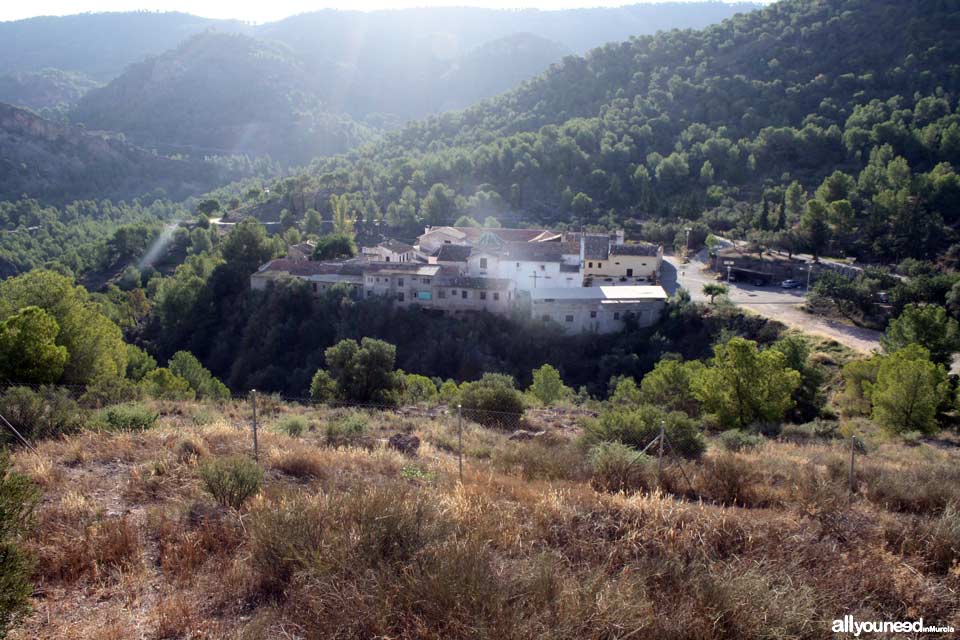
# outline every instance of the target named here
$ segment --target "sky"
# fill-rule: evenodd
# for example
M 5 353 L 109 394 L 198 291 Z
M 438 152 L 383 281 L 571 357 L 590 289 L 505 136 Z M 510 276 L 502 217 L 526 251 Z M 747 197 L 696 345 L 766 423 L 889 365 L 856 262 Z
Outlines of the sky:
M 278 20 L 288 16 L 327 8 L 361 10 L 375 10 L 420 7 L 463 6 L 503 9 L 512 8 L 563 9 L 603 6 L 620 6 L 653 0 L 612 1 L 600 0 L 349 0 L 260 0 L 254 1 L 220 0 L 82 0 L 34 0 L 30 2 L 15 2 L 11 0 L 0 0 L 0 21 L 15 20 L 42 15 L 66 15 L 89 12 L 147 10 L 156 11 L 178 11 L 211 18 L 234 19 L 258 23 Z

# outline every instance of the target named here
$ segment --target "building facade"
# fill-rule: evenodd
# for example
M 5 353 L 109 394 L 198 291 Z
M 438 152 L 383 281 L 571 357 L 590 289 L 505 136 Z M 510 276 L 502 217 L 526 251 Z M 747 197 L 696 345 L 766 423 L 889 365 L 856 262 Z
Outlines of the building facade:
M 667 294 L 661 286 L 600 286 L 577 288 L 539 289 L 531 292 L 530 312 L 533 319 L 556 324 L 568 333 L 610 333 L 622 330 L 629 318 L 640 327 L 650 326 L 658 321 L 665 305 Z

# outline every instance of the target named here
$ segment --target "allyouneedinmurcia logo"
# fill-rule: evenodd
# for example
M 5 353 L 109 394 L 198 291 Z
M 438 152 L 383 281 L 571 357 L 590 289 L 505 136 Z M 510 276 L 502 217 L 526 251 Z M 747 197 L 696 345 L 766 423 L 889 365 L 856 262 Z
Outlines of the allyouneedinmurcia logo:
M 954 633 L 954 628 L 950 626 L 927 626 L 921 618 L 915 621 L 857 621 L 853 615 L 846 615 L 841 619 L 834 619 L 832 625 L 832 633 L 838 633 L 851 634 L 858 638 L 862 634 L 883 633 Z

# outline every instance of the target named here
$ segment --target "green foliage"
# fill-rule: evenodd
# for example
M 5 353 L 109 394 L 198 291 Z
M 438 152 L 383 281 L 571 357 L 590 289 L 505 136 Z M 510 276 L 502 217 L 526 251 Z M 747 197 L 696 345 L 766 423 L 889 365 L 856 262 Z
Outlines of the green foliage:
M 717 414 L 722 424 L 735 428 L 745 428 L 756 422 L 779 422 L 794 403 L 792 396 L 801 381 L 800 373 L 787 367 L 784 355 L 776 350 L 759 351 L 755 342 L 739 338 L 733 338 L 724 344 L 717 344 L 710 364 L 699 373 L 693 382 L 694 395 L 703 403 L 705 411 Z
M 243 455 L 235 455 L 226 457 L 220 457 L 204 463 L 200 466 L 200 475 L 206 489 L 218 503 L 224 506 L 239 510 L 247 500 L 258 492 L 263 478 L 263 470 L 253 461 Z
M 698 458 L 707 447 L 694 421 L 680 411 L 667 412 L 660 408 L 648 405 L 641 405 L 630 409 L 618 407 L 608 408 L 595 419 L 585 422 L 583 439 L 586 444 L 591 445 L 603 442 L 618 442 L 641 451 L 658 436 L 663 425 L 668 439 L 677 454 L 685 457 Z M 670 453 L 669 447 L 665 444 L 664 451 Z
M 191 390 L 195 393 L 197 399 L 205 399 L 223 401 L 230 398 L 230 392 L 228 388 L 211 374 L 191 353 L 184 351 L 179 351 L 167 362 L 170 373 L 187 381 Z
M 30 441 L 67 435 L 77 432 L 84 425 L 85 413 L 70 396 L 66 389 L 54 387 L 42 387 L 38 390 L 14 386 L 6 389 L 0 396 L 0 412 L 20 434 Z M 0 432 L 0 445 L 20 446 L 21 441 L 5 427 Z
M 415 374 L 402 374 L 400 377 L 400 392 L 403 403 L 410 404 L 416 404 L 420 403 L 433 404 L 437 402 L 438 398 L 438 391 L 436 386 L 432 380 L 426 376 Z
M 442 383 L 439 389 L 439 398 L 440 402 L 448 406 L 452 407 L 460 403 L 460 392 L 459 387 L 455 381 L 448 379 Z
M 525 407 L 522 395 L 515 387 L 514 379 L 508 375 L 496 373 L 485 373 L 480 380 L 463 383 L 460 387 L 462 411 L 464 417 L 485 426 L 508 429 L 519 427 Z
M 919 305 L 908 304 L 900 315 L 891 322 L 881 340 L 881 344 L 888 353 L 893 353 L 911 344 L 918 344 L 926 349 L 934 363 L 949 366 L 955 353 L 960 352 L 960 323 L 949 317 L 943 307 L 935 305 Z
M 700 374 L 704 366 L 701 362 L 696 360 L 685 362 L 672 359 L 663 359 L 655 366 L 653 370 L 644 376 L 641 382 L 639 402 L 646 404 L 655 405 L 670 411 L 676 410 L 684 412 L 691 416 L 699 415 L 699 404 L 693 392 L 693 382 Z
M 640 390 L 633 378 L 625 377 L 616 377 L 611 379 L 609 385 L 611 392 L 609 400 L 610 404 L 625 406 L 634 406 L 639 405 L 642 401 Z
M 31 577 L 33 562 L 21 545 L 22 539 L 32 526 L 33 511 L 39 499 L 39 492 L 26 476 L 12 471 L 9 456 L 0 450 L 0 638 L 5 638 L 8 630 L 28 611 L 32 590 Z
M 307 425 L 305 419 L 299 416 L 290 416 L 280 421 L 277 426 L 280 431 L 293 438 L 300 438 L 306 430 Z
M 321 236 L 317 241 L 313 256 L 314 260 L 335 260 L 354 257 L 357 253 L 357 247 L 352 237 L 346 234 L 340 233 Z
M 329 374 L 336 381 L 338 398 L 351 402 L 388 404 L 393 402 L 393 392 L 398 386 L 398 377 L 394 369 L 396 354 L 396 346 L 383 341 L 364 337 L 359 344 L 353 340 L 342 340 L 325 351 Z
M 840 398 L 842 411 L 848 415 L 858 415 L 865 416 L 871 413 L 870 391 L 871 387 L 876 381 L 881 359 L 878 356 L 863 360 L 853 360 L 844 366 L 842 372 L 844 387 Z
M 176 375 L 166 368 L 158 368 L 151 371 L 141 380 L 140 385 L 146 394 L 155 399 L 168 400 L 187 400 L 194 399 L 195 393 L 190 384 L 186 379 Z
M 572 390 L 563 384 L 559 371 L 550 364 L 545 364 L 532 372 L 532 384 L 527 391 L 542 404 L 546 406 L 551 406 L 560 400 L 572 396 Z
M 326 370 L 318 369 L 312 378 L 309 391 L 312 399 L 319 402 L 328 402 L 335 399 L 337 394 L 337 383 Z
M 57 345 L 66 348 L 69 355 L 62 377 L 62 382 L 83 384 L 102 376 L 123 377 L 127 364 L 127 351 L 120 329 L 102 313 L 83 287 L 74 285 L 70 278 L 50 271 L 35 270 L 0 283 L 0 317 L 8 318 L 22 309 L 33 306 L 42 309 L 54 319 L 60 330 L 55 339 Z
M 706 295 L 710 297 L 710 303 L 714 304 L 716 296 L 725 296 L 729 293 L 729 288 L 727 285 L 719 283 L 707 283 L 703 285 L 702 292 Z
M 127 344 L 127 353 L 128 359 L 126 371 L 126 377 L 135 382 L 139 382 L 149 372 L 157 368 L 157 362 L 152 356 L 142 349 L 134 345 Z
M 58 381 L 62 375 L 69 355 L 66 348 L 55 343 L 56 338 L 59 333 L 59 326 L 54 318 L 45 311 L 36 306 L 24 307 L 15 314 L 0 323 L 0 373 L 6 380 L 28 383 L 52 383 Z
M 100 418 L 106 429 L 113 431 L 126 432 L 141 432 L 154 427 L 160 415 L 149 408 L 140 404 L 123 404 L 106 408 L 100 414 Z
M 794 405 L 790 412 L 790 416 L 794 421 L 802 423 L 816 418 L 826 403 L 825 393 L 822 388 L 827 376 L 822 367 L 810 361 L 810 347 L 806 340 L 798 335 L 789 335 L 772 344 L 772 349 L 778 351 L 784 355 L 785 365 L 800 374 L 801 380 L 793 395 Z
M 931 434 L 939 429 L 937 418 L 938 408 L 946 401 L 949 391 L 949 384 L 945 367 L 931 361 L 929 351 L 918 345 L 909 345 L 891 354 L 881 357 L 875 383 L 865 383 L 872 405 L 872 417 L 879 424 L 890 431 L 898 433 L 917 431 Z
M 735 452 L 756 447 L 763 441 L 761 436 L 748 433 L 739 429 L 732 429 L 721 432 L 718 437 L 722 446 L 726 451 Z
M 351 413 L 343 417 L 326 425 L 324 429 L 325 437 L 327 444 L 335 446 L 350 446 L 357 445 L 365 438 L 369 423 L 367 417 L 360 413 Z

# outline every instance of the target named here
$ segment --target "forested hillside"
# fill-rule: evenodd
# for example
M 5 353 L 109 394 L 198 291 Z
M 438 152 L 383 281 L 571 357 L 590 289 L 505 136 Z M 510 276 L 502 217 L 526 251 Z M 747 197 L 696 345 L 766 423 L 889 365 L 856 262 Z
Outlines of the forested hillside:
M 86 94 L 71 116 L 91 129 L 122 131 L 136 142 L 168 152 L 267 155 L 289 162 L 304 162 L 315 156 L 342 152 L 368 139 L 369 131 L 346 116 L 332 115 L 311 89 L 304 66 L 287 49 L 245 36 L 209 32 L 193 37 L 174 50 L 131 66 L 125 73 L 102 89 Z
M 36 111 L 42 116 L 57 120 L 64 120 L 68 112 L 87 91 L 101 84 L 80 72 L 66 72 L 61 70 L 48 68 L 37 72 L 22 72 L 0 75 L 0 102 L 26 107 Z
M 144 12 L 86 13 L 67 16 L 42 16 L 18 21 L 0 22 L 0 74 L 20 72 L 37 72 L 49 68 L 82 73 L 101 82 L 109 81 L 118 74 L 129 64 L 174 47 L 188 37 L 214 27 L 221 31 L 245 29 L 243 24 L 235 21 L 213 20 L 183 13 L 169 12 Z
M 92 198 L 128 199 L 151 193 L 157 197 L 168 197 L 178 200 L 206 191 L 226 181 L 238 179 L 253 172 L 269 173 L 269 163 L 254 164 L 244 159 L 214 161 L 179 159 L 155 155 L 116 138 L 94 134 L 77 127 L 56 123 L 43 119 L 28 111 L 0 103 L 0 201 L 18 199 L 22 196 L 35 197 L 47 202 L 61 203 Z
M 450 222 L 482 200 L 493 213 L 513 222 L 619 224 L 631 219 L 656 220 L 667 225 L 649 229 L 671 240 L 678 220 L 701 222 L 717 231 L 760 232 L 763 243 L 885 260 L 934 255 L 947 247 L 959 215 L 953 197 L 960 185 L 952 164 L 960 161 L 960 119 L 957 110 L 960 15 L 954 2 L 898 2 L 891 0 L 788 0 L 699 31 L 673 31 L 592 50 L 585 58 L 570 58 L 515 91 L 465 111 L 419 121 L 348 158 L 317 162 L 309 176 L 322 190 L 347 193 L 367 218 L 382 210 L 394 229 L 412 231 L 424 223 Z

